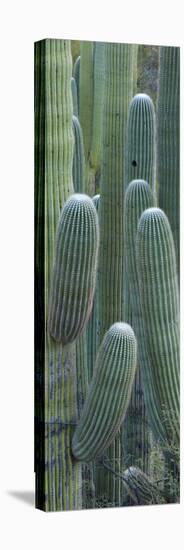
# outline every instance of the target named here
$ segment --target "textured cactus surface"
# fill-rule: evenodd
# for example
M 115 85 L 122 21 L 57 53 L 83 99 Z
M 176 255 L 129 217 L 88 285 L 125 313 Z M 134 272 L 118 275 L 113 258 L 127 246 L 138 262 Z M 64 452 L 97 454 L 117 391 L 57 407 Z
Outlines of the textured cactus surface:
M 148 95 L 144 94 L 136 94 L 132 100 L 130 105 L 128 119 L 126 153 L 126 179 L 125 183 L 126 187 L 133 179 L 142 179 L 146 180 L 153 190 L 155 188 L 156 154 L 156 134 L 155 113 L 152 101 Z
M 74 142 L 73 166 L 73 183 L 75 192 L 79 192 L 83 193 L 84 192 L 85 182 L 85 168 L 84 147 L 82 130 L 80 124 L 80 123 L 77 117 L 73 115 L 72 120 L 73 124 Z
M 73 462 L 70 451 L 71 439 L 78 418 L 77 383 L 74 345 L 65 346 L 65 350 L 50 339 L 46 328 L 48 312 L 48 304 L 54 256 L 56 230 L 60 215 L 60 210 L 69 195 L 73 193 L 72 174 L 73 147 L 71 82 L 72 62 L 70 47 L 70 41 L 48 39 L 35 43 L 35 252 L 35 277 L 39 300 L 39 308 L 35 334 L 35 372 L 36 388 L 35 420 L 37 437 L 35 438 L 36 448 L 36 506 L 46 511 L 73 509 L 78 509 L 82 507 L 81 488 L 81 468 Z
M 105 333 L 114 322 L 123 320 L 123 267 L 124 251 L 123 218 L 125 166 L 125 142 L 128 112 L 129 103 L 132 97 L 135 77 L 134 71 L 137 54 L 137 47 L 121 44 L 105 44 L 105 68 L 104 120 L 102 158 L 102 170 L 100 190 L 100 242 L 99 265 L 99 341 L 100 343 Z M 120 489 L 121 483 L 118 478 L 114 479 L 107 471 L 104 475 L 108 478 L 105 482 L 109 498 L 111 502 L 121 503 Z M 118 467 L 118 460 L 121 455 L 121 443 L 119 439 L 119 443 L 114 441 L 108 452 L 110 457 L 115 459 L 114 469 L 122 468 L 120 463 Z M 99 476 L 99 483 L 101 483 L 104 474 L 100 471 Z
M 156 439 L 164 441 L 164 437 L 165 433 L 161 418 L 159 411 L 159 404 L 156 391 L 154 384 L 150 362 L 146 344 L 146 338 L 141 310 L 141 301 L 139 289 L 139 283 L 136 259 L 136 239 L 139 220 L 143 212 L 147 209 L 155 205 L 155 198 L 150 186 L 143 180 L 133 180 L 129 185 L 126 192 L 125 197 L 125 255 L 126 275 L 129 282 L 129 289 L 130 303 L 132 318 L 132 326 L 135 332 L 138 344 L 138 360 L 140 368 L 144 393 L 144 397 L 150 426 Z
M 82 128 L 84 140 L 85 154 L 85 159 L 87 164 L 90 152 L 92 133 L 92 127 L 93 105 L 93 42 L 81 42 L 81 48 L 80 71 L 80 80 L 79 103 L 80 103 L 79 112 L 80 123 Z
M 151 375 L 159 403 L 159 415 L 161 410 L 165 430 L 167 434 L 167 441 L 179 445 L 179 309 L 178 286 L 175 251 L 172 233 L 168 220 L 163 211 L 158 208 L 150 208 L 143 213 L 139 222 L 137 236 L 137 265 L 139 280 L 139 286 L 141 298 L 141 308 L 148 353 L 150 361 Z
M 49 331 L 53 339 L 64 344 L 74 341 L 84 328 L 89 318 L 91 312 L 95 287 L 97 266 L 99 239 L 99 227 L 97 213 L 94 205 L 91 199 L 87 195 L 81 194 L 74 194 L 66 202 L 62 211 L 57 233 L 55 262 L 54 264 L 52 284 L 50 299 L 49 321 L 48 321 Z
M 105 81 L 105 43 L 96 42 L 94 45 L 94 73 L 93 77 L 94 83 L 93 112 L 92 131 L 92 138 L 90 154 L 90 164 L 96 173 L 100 169 L 101 161 L 102 146 L 103 126 L 103 113 L 104 103 Z
M 78 106 L 78 111 L 79 109 L 79 95 L 80 79 L 80 56 L 78 56 L 75 61 L 73 69 L 73 77 L 75 78 L 77 89 Z
M 83 411 L 72 441 L 72 450 L 74 455 L 77 460 L 91 460 L 101 455 L 110 444 L 122 422 L 128 405 L 129 400 L 136 367 L 136 340 L 133 331 L 129 325 L 122 323 L 114 323 L 107 332 L 99 349 L 96 362 L 95 368 Z
M 71 80 L 72 99 L 73 103 L 73 116 L 74 114 L 77 118 L 78 116 L 78 106 L 77 89 L 76 82 L 74 77 L 72 77 Z
M 159 504 L 164 503 L 164 500 L 159 489 L 147 475 L 138 468 L 131 466 L 123 473 L 124 483 L 125 481 L 125 486 L 134 502 L 138 505 L 142 505 Z
M 89 383 L 91 380 L 97 355 L 99 336 L 99 300 L 98 291 L 99 293 L 98 284 L 98 269 L 97 274 L 95 294 L 94 298 L 92 311 L 87 327 L 87 339 L 88 361 L 88 369 Z M 100 200 L 100 194 L 96 194 L 92 199 L 96 209 L 99 214 Z
M 179 226 L 180 222 L 179 201 L 179 192 L 180 164 L 179 160 L 180 150 L 180 133 L 179 129 L 180 113 L 180 49 L 176 47 L 160 47 L 159 87 L 158 93 L 157 114 L 158 133 L 157 146 L 157 150 L 158 168 L 157 172 L 159 188 L 158 203 L 160 208 L 164 210 L 168 218 L 170 223 L 175 245 L 177 265 L 179 272 Z

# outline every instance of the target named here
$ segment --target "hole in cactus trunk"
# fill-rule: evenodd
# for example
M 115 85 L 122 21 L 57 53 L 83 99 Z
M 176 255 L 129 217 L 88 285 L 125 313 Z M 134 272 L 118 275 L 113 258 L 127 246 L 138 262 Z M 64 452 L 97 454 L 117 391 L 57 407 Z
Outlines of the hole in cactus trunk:
M 134 159 L 132 162 L 132 166 L 136 167 L 137 165 L 137 163 Z

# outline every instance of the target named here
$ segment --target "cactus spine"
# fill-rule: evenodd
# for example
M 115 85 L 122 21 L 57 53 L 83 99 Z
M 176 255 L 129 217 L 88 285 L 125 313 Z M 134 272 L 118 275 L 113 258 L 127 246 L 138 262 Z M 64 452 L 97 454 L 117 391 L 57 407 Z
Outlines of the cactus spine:
M 72 107 L 71 84 L 72 61 L 69 41 L 49 39 L 35 43 L 35 50 L 35 168 L 35 248 L 36 252 L 35 263 L 36 287 L 40 293 L 39 315 L 36 321 L 36 328 L 39 327 L 39 335 L 35 342 L 36 350 L 35 357 L 36 379 L 39 386 L 40 409 L 35 406 L 36 418 L 36 427 L 39 443 L 39 454 L 36 447 L 36 506 L 46 511 L 73 509 L 80 509 L 82 504 L 81 495 L 81 469 L 78 464 L 74 464 L 70 451 L 72 433 L 78 419 L 77 388 L 75 357 L 75 344 L 64 347 L 51 341 L 46 328 L 50 287 L 54 256 L 56 228 L 58 223 L 62 205 L 73 191 L 72 176 L 73 143 L 72 122 Z
M 73 166 L 73 181 L 75 193 L 76 192 L 84 193 L 85 181 L 85 167 L 84 148 L 82 130 L 79 121 L 77 117 L 73 115 L 72 120 L 73 124 L 74 142 Z
M 99 350 L 92 380 L 81 417 L 73 438 L 72 445 L 72 450 L 74 455 L 77 460 L 88 461 L 100 456 L 109 445 L 117 432 L 123 420 L 128 404 L 129 400 L 136 367 L 136 340 L 133 331 L 129 325 L 122 323 L 116 323 L 110 327 L 105 335 Z
M 65 344 L 74 341 L 79 334 L 83 331 L 91 312 L 95 287 L 98 254 L 99 238 L 99 230 L 97 213 L 92 201 L 87 195 L 79 194 L 75 194 L 70 197 L 65 204 L 62 211 L 58 228 L 56 243 L 56 253 L 50 297 L 50 304 L 48 324 L 50 334 L 55 341 Z
M 158 172 L 158 203 L 160 208 L 164 210 L 168 218 L 170 223 L 175 245 L 177 265 L 179 271 L 179 223 L 180 218 L 179 205 L 179 173 L 180 167 L 179 163 L 180 145 L 179 127 L 180 97 L 180 78 L 179 74 L 180 68 L 180 49 L 176 47 L 160 47 L 159 87 L 158 94 L 157 114 L 158 134 L 157 144 Z
M 167 434 L 167 441 L 169 445 L 179 445 L 179 308 L 178 287 L 176 263 L 174 244 L 171 229 L 167 218 L 163 211 L 158 208 L 150 208 L 142 214 L 138 227 L 137 238 L 137 265 L 139 280 L 139 286 L 141 298 L 141 308 L 146 338 L 146 343 L 150 362 L 151 374 L 159 403 L 159 412 L 162 416 L 165 431 Z

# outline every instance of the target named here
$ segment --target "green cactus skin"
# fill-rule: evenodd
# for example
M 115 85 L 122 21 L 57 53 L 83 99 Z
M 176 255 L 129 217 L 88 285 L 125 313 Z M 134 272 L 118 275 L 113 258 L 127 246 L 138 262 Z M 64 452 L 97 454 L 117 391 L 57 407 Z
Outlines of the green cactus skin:
M 103 454 L 104 450 L 108 447 L 115 436 L 123 420 L 128 404 L 129 400 L 136 367 L 136 340 L 133 331 L 129 325 L 122 323 L 116 323 L 110 327 L 105 335 L 98 353 L 95 368 L 82 414 L 74 435 L 72 442 L 72 451 L 75 458 L 80 461 L 90 461 Z
M 154 191 L 155 190 L 156 170 L 156 128 L 154 107 L 151 98 L 145 94 L 136 94 L 132 100 L 129 109 L 127 131 L 126 160 L 126 179 L 125 183 L 126 187 L 133 179 L 145 179 Z
M 79 96 L 80 80 L 80 57 L 79 55 L 75 61 L 73 69 L 73 77 L 75 78 L 77 89 L 78 106 L 78 111 L 79 109 Z
M 179 199 L 180 167 L 180 133 L 179 129 L 180 113 L 180 49 L 176 47 L 160 47 L 159 86 L 158 94 L 157 113 L 158 136 L 157 139 L 157 163 L 158 169 L 157 173 L 159 194 L 158 192 L 158 203 L 160 208 L 164 210 L 168 218 L 170 223 L 175 245 L 178 273 L 179 271 L 179 228 L 180 222 Z
M 153 381 L 149 358 L 146 345 L 146 339 L 142 317 L 138 275 L 136 260 L 136 243 L 137 229 L 140 217 L 145 210 L 151 207 L 155 206 L 155 197 L 148 183 L 143 180 L 134 180 L 129 184 L 125 196 L 124 224 L 125 228 L 125 255 L 126 275 L 129 282 L 129 287 L 130 305 L 132 317 L 132 326 L 136 335 L 138 344 L 138 360 L 140 368 L 142 381 L 143 384 L 144 396 L 150 426 L 156 440 L 160 440 L 164 443 L 165 437 L 164 426 L 163 426 L 159 412 L 158 400 Z
M 99 301 L 98 294 L 98 271 L 97 276 L 95 294 L 94 298 L 92 311 L 87 327 L 87 346 L 88 354 L 87 352 L 88 358 L 88 370 L 89 382 L 91 381 L 97 353 L 98 347 L 99 333 L 98 335 L 99 329 L 98 325 L 99 321 L 99 304 L 98 299 Z M 100 195 L 98 194 L 92 198 L 92 199 L 98 214 L 100 205 Z
M 125 191 L 133 178 L 145 180 L 149 183 L 151 189 L 155 192 L 156 154 L 156 134 L 155 113 L 152 101 L 148 95 L 140 93 L 135 95 L 130 104 L 129 108 L 126 138 L 125 188 Z M 137 370 L 129 408 L 127 412 L 127 417 L 124 423 L 124 430 L 122 444 L 126 450 L 124 454 L 128 457 L 126 463 L 128 467 L 132 463 L 139 464 L 144 471 L 149 472 L 150 432 L 148 428 L 148 420 L 145 407 L 141 373 L 139 367 Z M 129 285 L 129 279 L 132 275 L 124 273 L 124 320 L 128 323 L 132 325 L 132 314 L 131 299 Z M 126 235 L 126 222 L 124 228 Z M 153 206 L 152 202 L 149 206 Z
M 159 489 L 153 481 L 143 472 L 137 467 L 131 466 L 123 473 L 123 477 L 126 488 L 132 499 L 136 505 L 142 505 L 161 504 L 166 503 Z
M 90 153 L 90 165 L 96 174 L 100 170 L 101 162 L 102 145 L 103 127 L 103 113 L 104 103 L 105 81 L 105 43 L 96 42 L 94 45 L 94 78 L 93 76 L 94 84 L 93 113 L 92 130 L 92 137 Z
M 92 307 L 95 287 L 98 255 L 99 239 L 99 228 L 97 212 L 91 199 L 87 195 L 81 194 L 74 194 L 66 202 L 61 213 L 60 221 L 58 227 L 56 243 L 56 253 L 53 273 L 48 324 L 49 332 L 53 339 L 64 344 L 74 341 L 84 329 L 90 315 Z
M 133 95 L 135 62 L 137 55 L 137 46 L 122 44 L 105 44 L 105 80 L 103 138 L 102 157 L 102 170 L 100 192 L 100 212 L 99 216 L 100 224 L 99 282 L 99 344 L 108 328 L 115 322 L 123 320 L 123 256 L 124 252 L 123 235 L 123 217 L 125 166 L 125 139 L 129 104 Z M 107 487 L 107 498 L 120 506 L 122 501 L 120 488 L 122 485 L 118 478 L 114 479 L 110 473 L 104 471 L 105 483 L 99 491 L 99 495 L 104 493 L 105 487 Z M 117 457 L 121 457 L 121 442 L 116 438 L 108 452 L 110 459 L 116 456 L 116 462 L 112 465 L 116 471 L 118 462 Z M 103 471 L 99 469 L 99 485 L 103 485 Z
M 35 379 L 36 391 L 35 400 L 39 399 L 40 405 L 36 401 L 35 408 L 36 500 L 36 507 L 46 511 L 81 509 L 82 505 L 81 484 L 81 469 L 78 464 L 74 464 L 70 453 L 72 435 L 78 419 L 77 384 L 75 358 L 75 345 L 71 344 L 63 349 L 61 345 L 56 344 L 50 339 L 46 329 L 48 310 L 48 303 L 55 247 L 55 237 L 61 209 L 68 196 L 73 193 L 72 174 L 73 148 L 71 80 L 72 62 L 70 47 L 70 41 L 49 39 L 35 43 L 35 276 L 36 296 L 39 300 L 36 310 L 35 351 Z
M 137 234 L 137 265 L 141 302 L 141 306 L 147 349 L 150 361 L 151 375 L 159 403 L 159 416 L 162 412 L 163 422 L 169 445 L 174 444 L 179 447 L 179 308 L 178 285 L 175 251 L 172 233 L 167 216 L 160 208 L 150 208 L 142 214 L 139 222 Z
M 74 77 L 72 77 L 71 80 L 72 99 L 73 101 L 73 116 L 74 114 L 77 118 L 78 116 L 78 104 L 77 93 L 77 89 L 76 82 Z
M 74 140 L 74 144 L 73 167 L 73 181 L 75 193 L 76 192 L 84 193 L 85 181 L 85 166 L 84 149 L 83 136 L 81 127 L 79 121 L 77 117 L 73 115 L 72 120 L 73 126 Z
M 82 128 L 84 141 L 85 153 L 85 159 L 87 164 L 89 158 L 91 145 L 92 129 L 93 103 L 93 42 L 81 42 L 81 48 L 80 71 L 80 89 L 79 96 L 80 104 L 79 113 L 80 123 Z

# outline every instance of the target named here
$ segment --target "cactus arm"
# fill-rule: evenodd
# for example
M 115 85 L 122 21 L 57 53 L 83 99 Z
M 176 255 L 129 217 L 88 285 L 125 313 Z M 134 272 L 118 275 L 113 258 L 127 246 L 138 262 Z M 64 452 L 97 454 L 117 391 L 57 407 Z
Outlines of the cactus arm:
M 73 180 L 74 188 L 75 192 L 79 192 L 83 193 L 84 192 L 85 182 L 85 168 L 84 147 L 82 130 L 80 124 L 80 123 L 77 117 L 73 115 L 72 119 L 74 138 L 74 144 L 73 167 Z
M 160 406 L 159 414 L 162 414 L 163 421 L 167 437 L 168 444 L 175 443 L 178 447 L 179 443 L 179 308 L 178 285 L 175 250 L 172 233 L 167 217 L 161 209 L 157 208 L 150 208 L 142 214 L 139 222 L 137 236 L 137 265 L 139 280 L 139 286 L 141 298 L 141 308 L 152 374 L 153 383 L 159 400 Z
M 72 99 L 73 103 L 73 116 L 74 114 L 77 118 L 78 116 L 78 104 L 77 93 L 77 89 L 76 82 L 74 77 L 72 77 L 71 80 Z
M 107 332 L 104 338 L 98 353 L 95 368 L 83 411 L 72 441 L 72 450 L 74 455 L 77 460 L 91 460 L 102 454 L 109 445 L 115 436 L 123 420 L 128 404 L 129 400 L 136 367 L 136 340 L 133 332 L 130 326 L 122 323 L 115 323 Z

